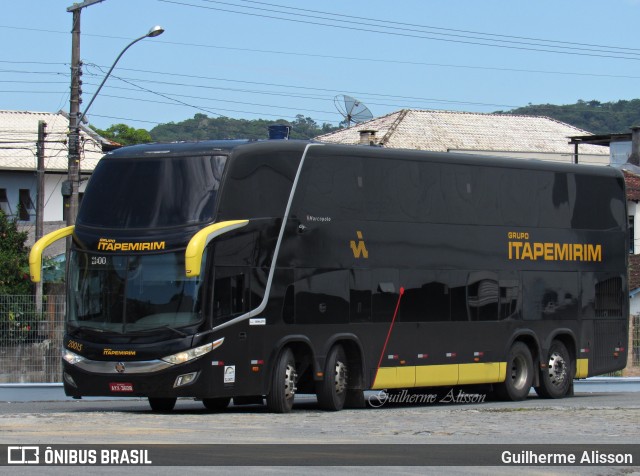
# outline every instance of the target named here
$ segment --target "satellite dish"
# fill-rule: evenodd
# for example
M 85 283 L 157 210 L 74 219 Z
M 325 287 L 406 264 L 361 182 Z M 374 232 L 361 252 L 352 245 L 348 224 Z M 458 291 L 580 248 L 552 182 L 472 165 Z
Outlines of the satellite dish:
M 337 109 L 344 118 L 344 121 L 349 128 L 352 124 L 358 124 L 373 119 L 373 115 L 369 109 L 357 99 L 347 95 L 337 95 L 334 99 L 334 103 Z

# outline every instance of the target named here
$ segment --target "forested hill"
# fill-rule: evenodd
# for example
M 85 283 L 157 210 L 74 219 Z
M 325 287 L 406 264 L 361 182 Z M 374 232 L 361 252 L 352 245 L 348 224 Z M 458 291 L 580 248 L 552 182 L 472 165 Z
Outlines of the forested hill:
M 268 135 L 268 126 L 278 123 L 292 126 L 290 138 L 295 139 L 309 139 L 339 129 L 329 124 L 318 125 L 312 118 L 297 114 L 295 121 L 256 119 L 258 120 L 235 119 L 224 117 L 211 118 L 204 114 L 196 114 L 193 118 L 177 123 L 160 124 L 149 131 L 132 128 L 124 124 L 116 124 L 105 130 L 95 129 L 103 136 L 124 145 L 156 141 L 160 142 L 217 139 L 266 139 Z M 550 104 L 532 105 L 507 111 L 497 111 L 495 113 L 521 115 L 546 116 L 595 134 L 628 133 L 631 126 L 640 125 L 640 99 L 601 103 L 597 101 L 579 101 L 575 104 L 567 105 L 554 105 Z
M 640 125 L 640 99 L 634 99 L 629 101 L 625 100 L 614 102 L 584 101 L 580 100 L 576 104 L 566 105 L 553 105 L 549 104 L 537 105 L 531 105 L 507 111 L 497 111 L 498 113 L 523 115 L 546 116 L 571 125 L 595 134 L 622 133 L 628 133 L 631 126 Z
M 204 114 L 196 114 L 193 118 L 177 123 L 160 124 L 149 131 L 153 141 L 178 141 L 216 139 L 266 139 L 268 135 L 268 126 L 275 124 L 287 124 L 291 126 L 290 139 L 310 139 L 316 136 L 339 129 L 328 124 L 318 125 L 312 118 L 301 115 L 296 116 L 296 120 L 290 123 L 283 120 L 277 120 L 273 121 L 260 119 L 256 120 L 236 119 L 225 117 L 210 118 Z

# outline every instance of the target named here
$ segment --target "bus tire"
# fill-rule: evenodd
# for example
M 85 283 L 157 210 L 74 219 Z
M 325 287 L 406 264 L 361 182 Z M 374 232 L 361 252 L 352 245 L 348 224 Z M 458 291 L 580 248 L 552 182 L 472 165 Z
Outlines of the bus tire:
M 515 342 L 509 351 L 507 358 L 507 369 L 505 381 L 497 385 L 495 390 L 497 395 L 500 399 L 512 401 L 518 401 L 526 399 L 530 391 L 533 380 L 533 362 L 531 353 L 527 345 L 522 342 Z
M 271 376 L 271 389 L 266 399 L 268 408 L 271 412 L 278 413 L 288 413 L 292 410 L 296 389 L 297 374 L 296 370 L 294 354 L 290 348 L 285 348 L 280 354 L 277 360 Z
M 331 411 L 337 411 L 343 409 L 346 401 L 349 374 L 348 369 L 346 355 L 341 345 L 335 345 L 331 349 L 327 357 L 323 379 L 318 385 L 317 394 L 318 405 L 321 409 Z
M 554 340 L 551 344 L 546 362 L 547 364 L 546 368 L 541 369 L 540 378 L 540 386 L 534 388 L 536 392 L 541 398 L 561 398 L 569 394 L 573 380 L 573 365 L 571 356 L 565 345 L 560 341 Z
M 151 409 L 155 412 L 168 412 L 172 411 L 176 404 L 177 398 L 157 398 L 149 397 L 148 399 Z
M 202 402 L 205 408 L 211 411 L 221 411 L 227 408 L 230 402 L 231 398 L 229 397 L 221 397 L 217 398 L 202 398 Z

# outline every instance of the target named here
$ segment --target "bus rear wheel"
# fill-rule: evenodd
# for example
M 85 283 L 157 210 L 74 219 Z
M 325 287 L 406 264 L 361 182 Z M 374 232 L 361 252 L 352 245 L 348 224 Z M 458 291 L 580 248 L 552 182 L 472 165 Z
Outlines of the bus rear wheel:
M 535 388 L 536 393 L 543 398 L 561 398 L 565 396 L 569 393 L 573 379 L 573 366 L 571 356 L 563 343 L 555 339 L 550 346 L 547 361 L 547 367 L 541 370 L 540 381 L 540 386 Z
M 219 398 L 202 398 L 202 402 L 205 408 L 212 411 L 221 411 L 227 408 L 230 402 L 230 397 L 221 397 Z
M 321 409 L 332 411 L 336 411 L 340 410 L 344 407 L 347 395 L 348 379 L 348 371 L 346 355 L 341 345 L 337 345 L 332 347 L 327 358 L 325 368 L 323 379 L 320 383 L 317 392 L 317 396 L 318 404 Z
M 515 342 L 512 346 L 507 357 L 507 371 L 506 378 L 504 382 L 496 386 L 496 393 L 499 398 L 504 400 L 517 401 L 523 400 L 528 396 L 533 380 L 533 363 L 531 353 L 527 345 L 522 342 Z
M 155 412 L 168 412 L 172 411 L 176 404 L 177 398 L 157 398 L 149 397 L 148 399 L 151 409 Z
M 292 410 L 296 389 L 297 374 L 296 370 L 294 354 L 290 348 L 286 348 L 280 354 L 277 360 L 271 376 L 271 389 L 266 399 L 268 409 L 275 413 L 287 413 Z

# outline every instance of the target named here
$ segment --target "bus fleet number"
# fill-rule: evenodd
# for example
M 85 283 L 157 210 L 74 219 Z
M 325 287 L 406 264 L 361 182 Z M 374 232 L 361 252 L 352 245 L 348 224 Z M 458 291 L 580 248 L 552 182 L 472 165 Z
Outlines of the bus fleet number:
M 91 259 L 91 265 L 106 265 L 107 263 L 107 257 L 101 256 L 92 256 Z

